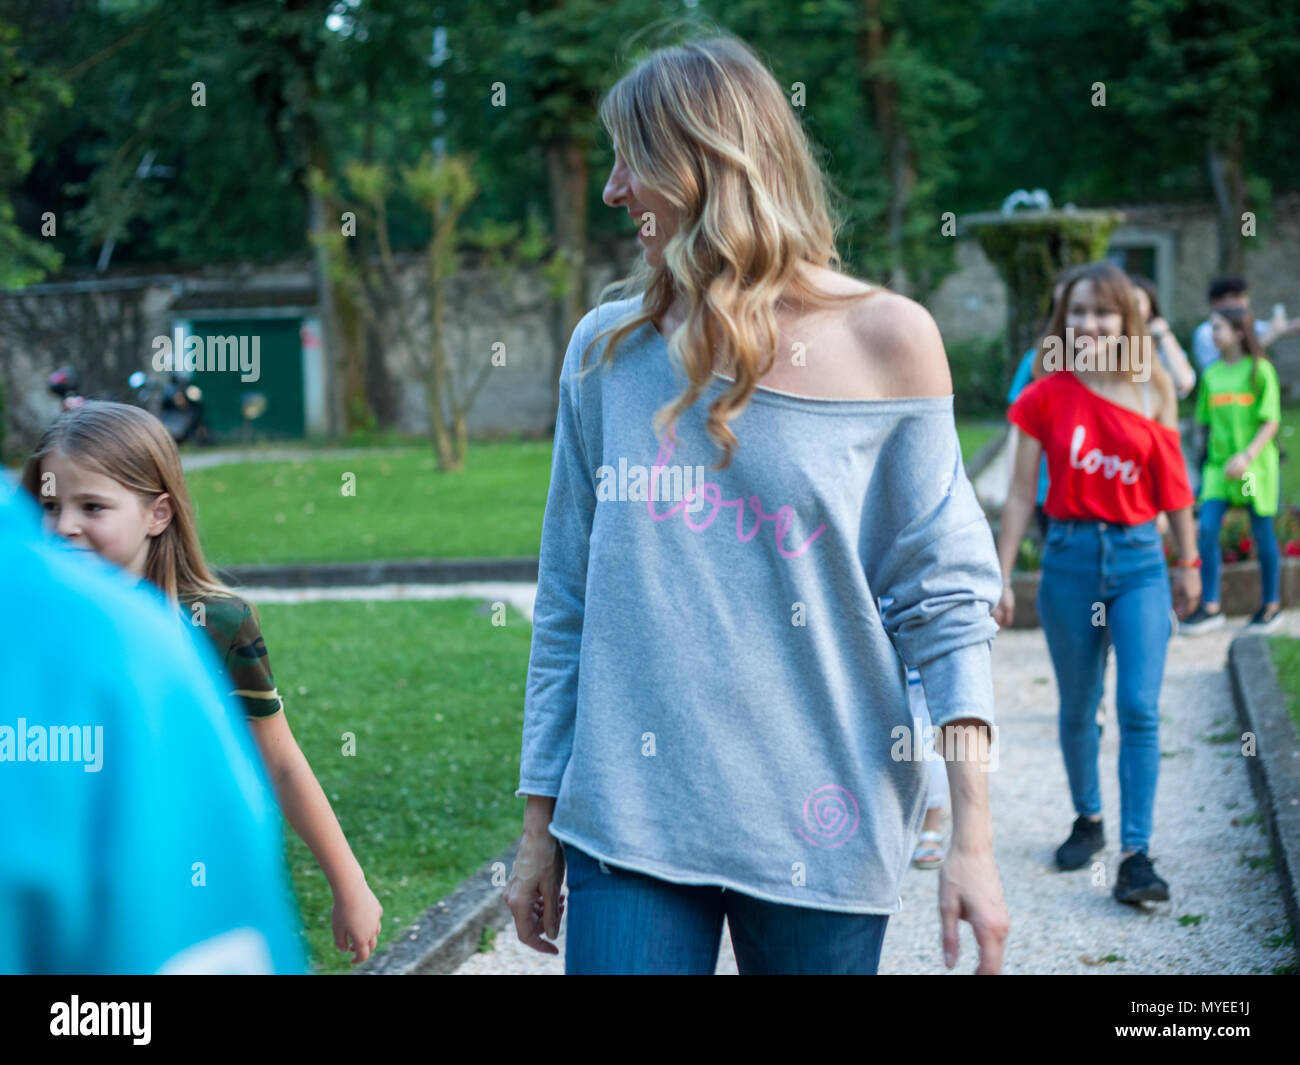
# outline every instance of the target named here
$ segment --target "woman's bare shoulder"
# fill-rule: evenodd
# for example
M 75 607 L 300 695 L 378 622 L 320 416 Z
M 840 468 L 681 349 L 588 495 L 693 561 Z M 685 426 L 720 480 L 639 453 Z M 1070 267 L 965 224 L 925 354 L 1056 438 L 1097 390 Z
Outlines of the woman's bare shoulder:
M 953 391 L 951 376 L 943 343 L 938 327 L 929 311 L 915 300 L 887 290 L 881 290 L 872 297 L 854 305 L 851 320 L 859 342 L 860 354 L 872 376 L 879 381 L 881 394 L 888 397 L 950 396 Z

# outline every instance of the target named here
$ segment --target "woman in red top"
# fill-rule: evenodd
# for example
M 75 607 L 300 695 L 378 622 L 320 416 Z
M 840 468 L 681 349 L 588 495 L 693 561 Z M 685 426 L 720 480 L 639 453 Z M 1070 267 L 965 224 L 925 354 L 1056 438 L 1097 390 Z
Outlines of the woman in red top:
M 1147 853 L 1159 766 L 1158 701 L 1170 628 L 1170 582 L 1155 518 L 1167 511 L 1180 552 L 1173 585 L 1179 616 L 1184 616 L 1200 598 L 1200 570 L 1190 488 L 1177 430 L 1177 402 L 1172 381 L 1153 353 L 1129 278 L 1111 262 L 1094 262 L 1072 275 L 1039 347 L 1038 379 L 1026 388 L 1007 414 L 1019 431 L 1012 485 L 1002 515 L 998 546 L 1005 590 L 994 615 L 1000 625 L 1010 625 L 1014 610 L 1010 573 L 1033 511 L 1040 454 L 1047 457 L 1050 485 L 1044 508 L 1051 520 L 1036 603 L 1058 681 L 1060 742 L 1077 817 L 1070 836 L 1055 855 L 1060 869 L 1080 869 L 1104 846 L 1097 764 L 1100 734 L 1096 716 L 1102 692 L 1108 642 L 1116 648 L 1122 860 L 1113 893 L 1125 903 L 1168 899 L 1168 885 L 1154 871 Z

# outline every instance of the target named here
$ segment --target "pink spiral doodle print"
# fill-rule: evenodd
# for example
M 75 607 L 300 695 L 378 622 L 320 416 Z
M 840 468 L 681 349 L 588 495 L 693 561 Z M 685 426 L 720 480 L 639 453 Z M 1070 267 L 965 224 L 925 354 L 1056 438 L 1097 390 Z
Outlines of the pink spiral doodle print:
M 837 785 L 825 785 L 812 792 L 805 801 L 803 809 L 804 828 L 797 830 L 804 839 L 816 846 L 828 848 L 837 848 L 844 845 L 856 833 L 859 823 L 859 807 L 853 795 L 846 789 Z

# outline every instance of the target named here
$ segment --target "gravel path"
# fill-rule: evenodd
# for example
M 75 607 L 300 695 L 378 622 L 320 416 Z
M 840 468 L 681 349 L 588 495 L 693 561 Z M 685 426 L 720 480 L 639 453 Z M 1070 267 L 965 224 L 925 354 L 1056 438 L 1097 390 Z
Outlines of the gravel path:
M 1053 851 L 1067 836 L 1074 817 L 1057 740 L 1055 683 L 1041 630 L 1005 631 L 994 643 L 1001 766 L 989 777 L 996 854 L 1011 921 L 1003 972 L 1021 974 L 1112 972 L 1126 974 L 1268 973 L 1297 959 L 1294 947 L 1269 945 L 1269 940 L 1288 931 L 1278 878 L 1268 865 L 1249 862 L 1270 854 L 1238 742 L 1211 742 L 1216 734 L 1240 737 L 1226 668 L 1227 648 L 1244 621 L 1233 618 L 1224 632 L 1173 639 L 1161 701 L 1161 768 L 1151 852 L 1158 872 L 1170 883 L 1172 900 L 1137 909 L 1116 902 L 1110 893 L 1119 864 L 1118 736 L 1114 721 L 1114 666 L 1108 672 L 1100 766 L 1107 848 L 1103 854 L 1108 884 L 1094 887 L 1089 869 L 1063 874 L 1054 870 Z M 936 901 L 937 873 L 910 869 L 903 883 L 903 911 L 890 920 L 881 956 L 880 973 L 943 974 Z M 563 974 L 563 925 L 557 956 L 543 955 L 521 945 L 510 927 L 497 934 L 493 950 L 468 958 L 456 974 Z M 957 974 L 973 971 L 977 949 L 970 927 L 963 922 Z M 723 934 L 718 973 L 737 973 L 728 935 Z M 1286 611 L 1280 632 L 1300 637 L 1300 611 Z
M 337 458 L 374 453 L 374 448 L 344 448 L 322 449 L 304 446 L 299 448 L 252 447 L 248 449 L 233 447 L 188 451 L 181 454 L 182 469 L 186 472 L 234 463 L 253 462 L 298 462 L 321 461 Z

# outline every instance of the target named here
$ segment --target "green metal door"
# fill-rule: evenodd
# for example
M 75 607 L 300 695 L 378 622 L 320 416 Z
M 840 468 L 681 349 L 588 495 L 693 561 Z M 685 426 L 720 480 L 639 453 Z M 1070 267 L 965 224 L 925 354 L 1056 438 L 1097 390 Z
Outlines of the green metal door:
M 206 420 L 215 438 L 237 439 L 242 427 L 242 397 L 249 392 L 260 392 L 267 397 L 266 411 L 251 425 L 254 438 L 300 438 L 305 435 L 304 392 L 300 318 L 223 318 L 192 320 L 189 331 L 204 341 L 204 352 L 245 350 L 250 358 L 256 352 L 257 380 L 244 381 L 239 370 L 230 368 L 230 362 L 239 362 L 236 356 L 227 358 L 227 369 L 209 368 L 194 374 L 194 383 L 202 389 Z M 224 338 L 214 345 L 214 338 Z

